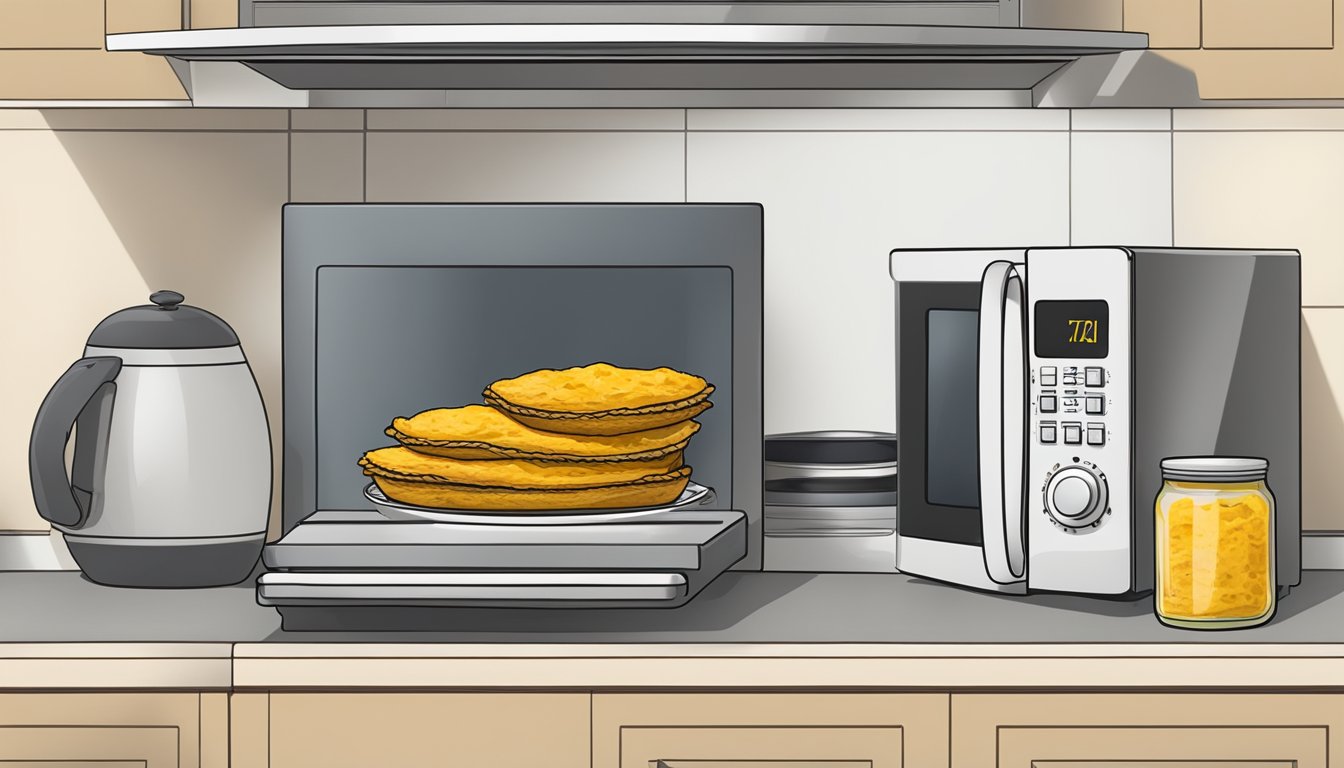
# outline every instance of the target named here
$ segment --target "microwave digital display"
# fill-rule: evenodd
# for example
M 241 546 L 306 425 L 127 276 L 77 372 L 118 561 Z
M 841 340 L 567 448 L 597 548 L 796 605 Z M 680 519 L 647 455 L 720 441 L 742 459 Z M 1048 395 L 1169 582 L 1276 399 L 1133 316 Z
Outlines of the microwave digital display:
M 1095 359 L 1107 357 L 1109 349 L 1109 307 L 1105 300 L 1087 300 L 1083 301 L 1040 301 L 1035 303 L 1035 332 L 1034 337 L 1035 353 L 1038 358 L 1072 358 Z

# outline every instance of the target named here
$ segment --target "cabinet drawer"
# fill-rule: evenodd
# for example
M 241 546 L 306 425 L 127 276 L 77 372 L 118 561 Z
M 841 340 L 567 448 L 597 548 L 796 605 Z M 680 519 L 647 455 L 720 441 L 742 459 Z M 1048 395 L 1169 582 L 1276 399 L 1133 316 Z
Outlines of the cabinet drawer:
M 902 763 L 903 734 L 900 726 L 877 727 L 823 728 L 795 726 L 761 726 L 731 727 L 711 726 L 682 728 L 629 726 L 621 729 L 619 767 L 624 768 L 649 768 L 652 764 L 669 768 L 702 768 L 707 764 L 733 768 L 792 768 L 800 764 L 833 768 L 902 768 Z
M 123 765 L 145 768 L 226 768 L 228 716 L 221 693 L 208 694 L 66 693 L 58 694 L 20 693 L 0 695 L 0 767 L 35 766 L 46 768 L 118 768 Z
M 39 765 L 48 767 L 58 765 L 100 767 L 118 763 L 145 768 L 178 768 L 184 764 L 179 761 L 176 731 L 170 728 L 160 727 L 139 728 L 127 726 L 109 727 L 78 727 L 74 726 L 34 727 L 0 726 L 0 765 L 10 768 L 15 765 Z
M 1271 49 L 1330 48 L 1333 44 L 1333 24 L 1334 0 L 1203 0 L 1203 48 L 1248 48 Z
M 595 694 L 593 701 L 593 768 L 709 768 L 858 768 L 892 768 L 946 764 L 948 737 L 948 697 L 944 694 L 790 694 L 670 693 L 662 694 Z
M 957 768 L 1036 768 L 1042 765 L 1057 768 L 1079 763 L 1094 768 L 1129 768 L 1140 765 L 1150 768 L 1210 768 L 1222 762 L 1250 768 L 1266 768 L 1290 765 L 1300 768 L 1326 768 L 1329 751 L 1344 748 L 1338 729 L 1344 725 L 1344 695 L 1218 694 L 969 694 L 952 696 L 953 766 Z
M 241 739 L 236 726 L 234 736 L 235 752 L 256 753 L 248 742 L 266 744 L 271 768 L 294 768 L 314 766 L 417 766 L 446 765 L 533 768 L 589 768 L 589 696 L 584 693 L 496 694 L 486 693 L 278 693 L 269 695 L 268 732 Z

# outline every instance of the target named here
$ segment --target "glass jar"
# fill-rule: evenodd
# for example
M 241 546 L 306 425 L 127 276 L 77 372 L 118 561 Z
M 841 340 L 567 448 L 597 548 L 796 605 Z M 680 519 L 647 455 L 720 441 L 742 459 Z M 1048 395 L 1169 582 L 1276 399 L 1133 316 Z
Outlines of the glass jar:
M 1166 625 L 1196 629 L 1247 628 L 1267 622 L 1275 611 L 1275 501 L 1266 483 L 1268 461 L 1257 458 L 1217 457 L 1167 458 L 1161 462 L 1164 484 L 1156 499 L 1156 560 L 1155 610 L 1159 620 Z

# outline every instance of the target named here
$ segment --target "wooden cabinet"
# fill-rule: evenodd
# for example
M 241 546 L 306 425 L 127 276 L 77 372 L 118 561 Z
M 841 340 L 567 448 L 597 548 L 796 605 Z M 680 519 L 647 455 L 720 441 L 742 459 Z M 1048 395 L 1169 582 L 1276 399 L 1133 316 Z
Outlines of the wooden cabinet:
M 494 768 L 589 768 L 589 695 L 585 693 L 240 693 L 232 696 L 232 768 L 334 768 L 338 766 L 490 766 Z
M 1123 28 L 1127 31 L 1146 32 L 1149 36 L 1149 46 L 1153 49 L 1197 49 L 1201 47 L 1202 27 L 1202 0 L 1125 0 L 1123 12 Z
M 594 694 L 592 716 L 592 768 L 711 768 L 859 768 L 895 768 L 946 765 L 948 742 L 948 696 L 944 694 L 827 693 L 807 694 L 687 693 Z
M 1327 756 L 1344 748 L 1344 695 L 1332 694 L 1096 694 L 956 694 L 952 696 L 952 768 L 1066 768 L 1073 765 L 1091 768 L 1209 768 L 1213 766 L 1327 768 Z
M 1198 80 L 1200 97 L 1206 99 L 1291 99 L 1344 98 L 1344 50 L 1336 46 L 1344 19 L 1344 0 L 1124 0 L 1124 29 L 1149 33 L 1151 50 L 1193 72 Z
M 1052 768 L 1329 768 L 1329 754 L 1344 754 L 1344 694 L 1210 693 L 590 693 L 580 692 L 470 692 L 0 693 L 0 767 L 17 768 L 327 768 L 342 766 L 441 765 L 574 768 Z
M 22 693 L 0 695 L 0 765 L 10 768 L 25 766 L 48 768 L 131 768 L 228 768 L 228 713 L 225 693 Z
M 1202 0 L 1202 46 L 1211 49 L 1280 49 L 1331 48 L 1333 44 L 1333 0 Z
M 237 0 L 139 0 L 0 0 L 0 100 L 184 100 L 186 93 L 165 59 L 132 52 L 106 52 L 104 34 L 237 25 Z

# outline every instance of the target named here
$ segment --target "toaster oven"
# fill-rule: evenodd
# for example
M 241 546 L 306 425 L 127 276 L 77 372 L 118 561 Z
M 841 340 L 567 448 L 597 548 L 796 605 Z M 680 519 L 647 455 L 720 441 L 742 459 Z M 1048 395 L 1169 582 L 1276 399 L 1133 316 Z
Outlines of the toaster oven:
M 377 615 L 378 626 L 414 625 L 417 610 L 451 606 L 677 606 L 728 567 L 760 569 L 762 389 L 762 210 L 758 204 L 500 205 L 286 205 L 283 218 L 284 537 L 266 548 L 258 599 L 280 609 L 287 627 L 336 626 L 352 609 Z M 695 418 L 702 426 L 684 451 L 693 484 L 708 489 L 692 509 L 616 520 L 578 515 L 557 521 L 500 514 L 486 524 L 476 518 L 393 519 L 371 501 L 369 480 L 356 463 L 365 451 L 396 443 L 383 432 L 394 419 L 441 407 L 480 403 L 486 384 L 525 372 L 581 366 L 600 361 L 630 368 L 666 367 L 699 375 L 713 384 L 712 407 Z

